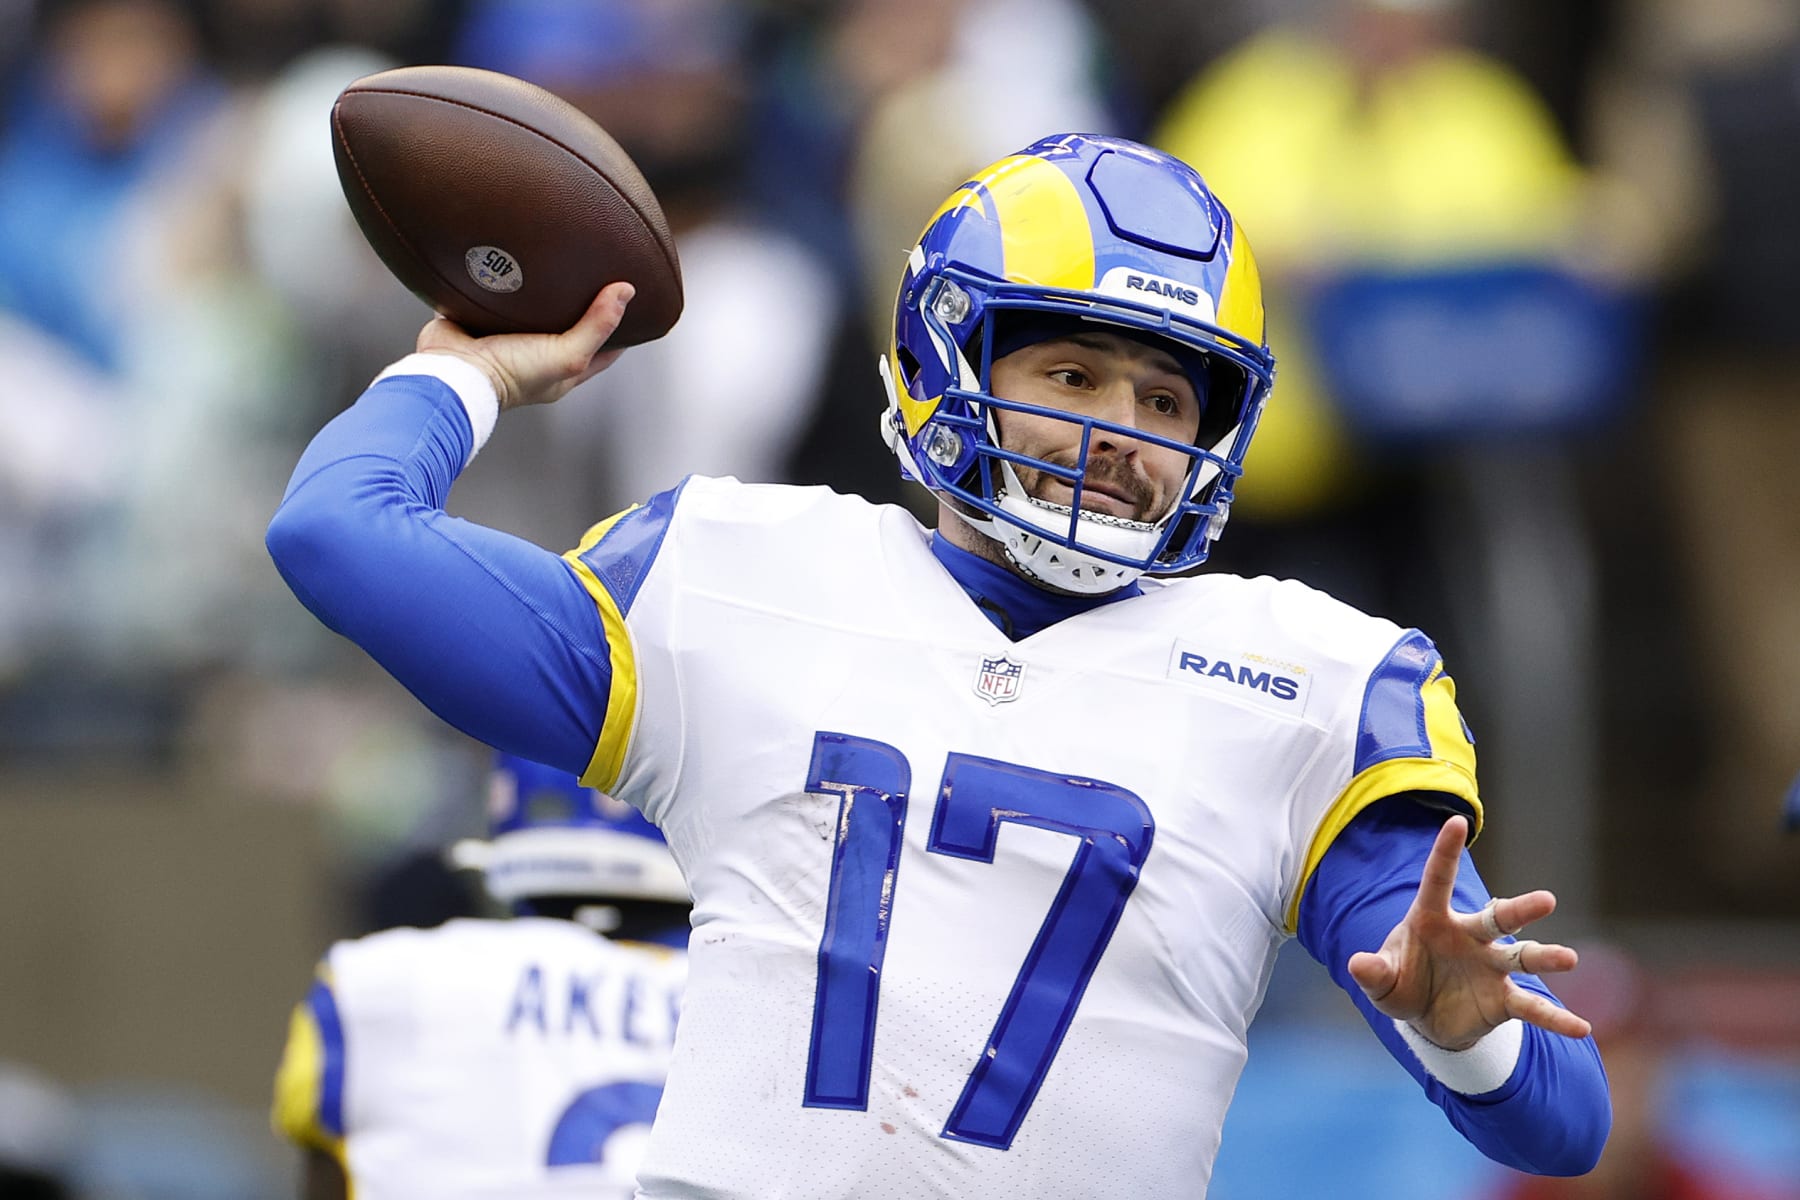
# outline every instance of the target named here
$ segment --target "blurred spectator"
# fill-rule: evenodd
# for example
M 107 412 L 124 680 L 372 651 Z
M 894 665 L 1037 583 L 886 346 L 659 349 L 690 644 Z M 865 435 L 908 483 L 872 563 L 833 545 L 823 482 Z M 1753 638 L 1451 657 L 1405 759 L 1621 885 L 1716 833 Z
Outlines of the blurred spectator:
M 146 182 L 176 161 L 223 97 L 200 60 L 196 31 L 184 7 L 173 0 L 61 0 L 45 5 L 34 58 L 0 135 L 0 243 L 13 249 L 0 266 L 0 305 L 64 340 L 98 364 L 113 368 L 121 355 L 120 326 L 127 313 L 114 283 L 120 262 L 119 217 Z
M 808 5 L 770 23 L 766 37 L 767 64 L 757 77 L 749 130 L 756 150 L 746 165 L 745 187 L 752 203 L 778 227 L 807 244 L 837 271 L 848 293 L 855 291 L 856 245 L 846 198 L 847 181 L 863 121 L 879 96 L 944 64 L 950 51 L 954 6 L 946 0 L 849 0 L 845 3 Z
M 973 171 L 1054 131 L 1116 132 L 1117 124 L 1103 100 L 1099 67 L 1106 51 L 1090 18 L 1074 0 L 976 0 L 966 3 L 859 0 L 833 9 L 818 34 L 785 61 L 759 133 L 757 164 L 766 178 L 758 197 L 832 259 L 847 305 L 830 350 L 824 397 L 788 466 L 796 482 L 820 483 L 885 502 L 920 504 L 925 492 L 903 488 L 881 438 L 871 433 L 871 418 L 886 402 L 872 362 L 889 337 L 894 299 L 892 280 L 938 202 Z
M 1644 4 L 1641 68 L 1673 83 L 1700 147 L 1698 164 L 1671 158 L 1672 138 L 1642 157 L 1666 175 L 1688 168 L 1711 202 L 1692 265 L 1671 297 L 1659 409 L 1657 473 L 1684 481 L 1669 509 L 1677 539 L 1670 549 L 1699 617 L 1703 709 L 1711 714 L 1708 773 L 1700 792 L 1707 800 L 1684 815 L 1713 882 L 1759 912 L 1778 894 L 1785 912 L 1800 912 L 1796 843 L 1773 837 L 1787 785 L 1800 767 L 1800 479 L 1800 282 L 1800 156 L 1800 9 L 1785 0 L 1735 0 L 1701 8 Z
M 1238 508 L 1243 516 L 1286 519 L 1310 516 L 1346 499 L 1359 462 L 1308 344 L 1309 332 L 1299 311 L 1309 282 L 1343 269 L 1434 267 L 1553 258 L 1576 248 L 1583 178 L 1546 110 L 1515 74 L 1463 45 L 1456 0 L 1345 0 L 1329 5 L 1318 27 L 1282 24 L 1248 41 L 1194 80 L 1164 115 L 1154 141 L 1195 164 L 1244 222 L 1269 283 L 1271 339 L 1280 356 L 1280 390 L 1259 431 Z
M 1102 53 L 1091 20 L 1074 0 L 975 0 L 926 17 L 939 16 L 946 22 L 941 60 L 921 62 L 917 73 L 896 79 L 872 99 L 852 161 L 848 202 L 855 225 L 864 311 L 873 347 L 884 347 L 891 330 L 894 302 L 892 280 L 938 203 L 976 170 L 1053 132 L 1116 133 L 1119 128 L 1100 94 L 1096 63 Z M 914 21 L 917 5 L 899 5 Z
M 6 362 L 7 384 L 0 388 L 0 424 L 8 433 L 0 442 L 0 686 L 24 671 L 66 627 L 60 616 L 79 600 L 78 547 L 90 521 L 118 494 L 115 472 L 120 447 L 112 417 L 119 403 L 115 383 L 62 343 L 15 318 L 0 313 L 0 361 Z
M 755 203 L 852 279 L 864 272 L 877 292 L 888 287 L 897 255 L 904 256 L 943 193 L 980 166 L 1054 131 L 1118 132 L 1101 94 L 1101 67 L 1106 53 L 1093 22 L 1077 0 L 851 0 L 775 32 L 773 59 L 761 78 L 763 92 L 751 131 L 757 148 L 747 182 Z M 881 297 L 874 307 L 891 309 L 892 295 Z
M 253 86 L 227 95 L 204 62 L 187 6 L 156 0 L 76 0 L 51 6 L 43 18 L 47 58 L 29 80 L 21 121 L 0 157 L 0 227 L 13 243 L 48 247 L 47 257 L 11 256 L 13 278 L 0 267 L 0 296 L 25 296 L 21 313 L 84 354 L 98 370 L 75 376 L 64 366 L 61 388 L 33 392 L 18 457 L 59 430 L 65 443 L 79 428 L 86 452 L 32 455 L 57 503 L 18 506 L 0 518 L 0 543 L 29 545 L 35 569 L 9 573 L 0 594 L 33 593 L 37 617 L 0 615 L 0 663 L 19 629 L 31 630 L 30 654 L 15 654 L 14 672 L 51 680 L 68 698 L 32 708 L 82 741 L 81 712 L 93 695 L 116 695 L 125 679 L 162 701 L 205 670 L 310 659 L 322 640 L 283 622 L 292 611 L 262 553 L 260 527 L 280 495 L 280 469 L 302 430 L 314 426 L 335 367 L 355 354 L 358 331 L 402 328 L 373 319 L 381 312 L 419 312 L 351 231 L 356 253 L 338 277 L 335 319 L 307 326 L 291 318 L 302 309 L 266 232 L 272 219 L 286 222 L 284 246 L 301 244 L 324 185 L 331 216 L 346 225 L 330 159 L 326 115 L 337 86 L 386 62 L 364 52 L 304 74 L 265 101 Z M 309 105 L 314 133 L 299 143 L 318 150 L 301 173 L 287 169 L 296 103 Z M 333 244 L 322 237 L 303 239 L 309 265 L 328 269 Z M 327 349 L 306 355 L 302 331 Z M 16 472 L 0 461 L 0 481 Z M 263 276 L 287 286 L 285 298 Z
M 538 438 L 522 437 L 475 462 L 457 506 L 547 545 L 573 545 L 583 527 L 550 524 L 576 516 L 591 520 L 671 486 L 690 471 L 776 481 L 820 390 L 822 366 L 839 311 L 838 287 L 820 260 L 802 243 L 768 227 L 741 204 L 750 28 L 746 10 L 719 0 L 602 0 L 577 6 L 545 0 L 483 0 L 472 5 L 457 44 L 459 61 L 530 79 L 578 105 L 619 141 L 645 173 L 676 236 L 687 306 L 671 334 L 633 350 L 574 401 L 531 416 Z
M 271 579 L 256 530 L 279 495 L 277 461 L 312 415 L 286 403 L 294 388 L 282 314 L 244 266 L 237 219 L 235 109 L 205 63 L 188 8 L 171 0 L 69 0 L 45 6 L 39 33 L 43 51 L 26 78 L 0 151 L 0 240 L 33 253 L 12 253 L 0 270 L 0 306 L 69 348 L 69 356 L 46 350 L 26 360 L 57 366 L 48 391 L 16 394 L 34 409 L 15 448 L 38 464 L 40 502 L 10 508 L 0 540 L 29 546 L 36 560 L 0 590 L 35 592 L 35 616 L 0 623 L 31 632 L 29 652 L 14 668 L 62 699 L 28 706 L 78 744 L 98 731 L 82 714 L 91 695 L 120 696 L 123 679 L 162 693 L 184 672 L 246 654 L 276 631 L 289 605 L 259 613 L 247 600 L 258 578 Z M 0 464 L 0 475 L 18 477 L 15 464 Z
M 1782 794 L 1800 764 L 1800 623 L 1791 597 L 1800 592 L 1800 499 L 1791 465 L 1800 450 L 1800 238 L 1794 234 L 1800 179 L 1792 150 L 1800 129 L 1800 9 L 1786 0 L 1727 0 L 1700 6 L 1631 0 L 1620 6 L 1619 37 L 1594 84 L 1590 140 L 1598 161 L 1649 202 L 1627 213 L 1664 285 L 1649 420 L 1607 491 L 1614 566 L 1635 601 L 1612 621 L 1627 641 L 1613 676 L 1622 680 L 1614 710 L 1627 774 L 1642 767 L 1642 728 L 1669 728 L 1675 741 L 1691 741 L 1679 782 L 1656 766 L 1622 782 L 1631 807 L 1613 822 L 1621 842 L 1614 866 L 1620 911 L 1665 905 L 1672 872 L 1706 883 L 1714 904 L 1728 910 L 1800 914 L 1800 845 L 1776 837 Z M 1644 479 L 1680 479 L 1679 487 L 1645 488 Z
M 76 618 L 87 669 L 155 677 L 272 657 L 287 606 L 280 603 L 253 527 L 280 497 L 269 476 L 316 410 L 315 391 L 293 322 L 274 292 L 253 272 L 244 242 L 243 200 L 249 105 L 239 104 L 219 111 L 157 177 L 147 179 L 121 217 L 117 255 L 107 282 L 129 311 L 115 323 L 115 363 L 125 402 L 112 417 L 128 451 L 118 464 L 119 508 L 86 547 L 90 571 L 85 602 Z M 134 582 L 128 592 L 108 584 L 122 573 Z
M 1122 119 L 1125 132 L 1136 137 L 1173 101 L 1178 91 L 1206 67 L 1244 41 L 1263 23 L 1312 0 L 1210 0 L 1206 4 L 1168 3 L 1164 0 L 1087 0 L 1087 4 L 1107 52 L 1102 79 L 1106 100 Z
M 1279 25 L 1251 39 L 1196 79 L 1167 112 L 1154 140 L 1197 165 L 1245 226 L 1268 284 L 1270 337 L 1281 377 L 1249 457 L 1234 513 L 1243 523 L 1215 561 L 1225 571 L 1304 577 L 1360 607 L 1436 631 L 1448 658 L 1485 685 L 1469 721 L 1495 741 L 1484 760 L 1490 790 L 1508 797 L 1512 818 L 1492 834 L 1501 878 L 1530 861 L 1533 878 L 1557 890 L 1563 915 L 1585 920 L 1597 905 L 1595 835 L 1600 746 L 1592 731 L 1601 626 L 1591 519 L 1576 458 L 1580 435 L 1616 427 L 1642 358 L 1634 294 L 1642 268 L 1641 223 L 1615 219 L 1628 188 L 1600 188 L 1573 156 L 1549 110 L 1515 71 L 1470 47 L 1462 0 L 1333 0 L 1307 21 Z M 1558 830 L 1548 847 L 1523 832 L 1535 826 Z
M 358 45 L 335 44 L 312 49 L 292 61 L 245 103 L 245 121 L 239 145 L 244 158 L 242 192 L 245 250 L 254 273 L 274 291 L 297 324 L 318 389 L 316 413 L 329 412 L 346 401 L 391 359 L 391 351 L 423 322 L 427 311 L 388 271 L 368 245 L 345 202 L 336 171 L 329 114 L 339 92 L 357 78 L 399 65 L 395 59 Z
M 255 84 L 282 73 L 302 56 L 322 46 L 358 46 L 367 52 L 409 61 L 441 61 L 446 53 L 446 43 L 460 0 L 382 0 L 381 4 L 358 0 L 193 0 L 207 41 L 222 70 L 233 81 Z

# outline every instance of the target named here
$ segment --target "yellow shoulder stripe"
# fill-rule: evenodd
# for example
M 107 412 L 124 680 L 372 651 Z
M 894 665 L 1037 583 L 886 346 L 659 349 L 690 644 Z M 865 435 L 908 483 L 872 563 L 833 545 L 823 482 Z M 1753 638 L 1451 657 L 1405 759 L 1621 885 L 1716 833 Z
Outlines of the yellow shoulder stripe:
M 1410 791 L 1443 793 L 1463 802 L 1471 812 L 1472 837 L 1479 834 L 1483 823 L 1483 810 L 1473 773 L 1458 763 L 1447 759 L 1396 758 L 1376 763 L 1353 778 L 1328 809 L 1308 847 L 1301 876 L 1284 914 L 1286 932 L 1296 932 L 1300 905 L 1305 888 L 1331 844 L 1360 812 L 1382 798 Z
M 610 794 L 620 776 L 636 717 L 638 682 L 635 650 L 625 617 L 611 593 L 581 556 L 594 547 L 623 517 L 640 506 L 634 506 L 593 526 L 583 537 L 577 547 L 563 556 L 597 605 L 609 651 L 611 674 L 606 717 L 593 755 L 581 779 L 582 784 Z
M 320 1111 L 325 1069 L 324 1039 L 309 1005 L 303 1001 L 296 1005 L 290 1018 L 288 1035 L 276 1077 L 270 1124 L 276 1133 L 301 1146 L 316 1148 L 334 1157 L 348 1174 L 344 1138 L 325 1129 L 320 1117 Z

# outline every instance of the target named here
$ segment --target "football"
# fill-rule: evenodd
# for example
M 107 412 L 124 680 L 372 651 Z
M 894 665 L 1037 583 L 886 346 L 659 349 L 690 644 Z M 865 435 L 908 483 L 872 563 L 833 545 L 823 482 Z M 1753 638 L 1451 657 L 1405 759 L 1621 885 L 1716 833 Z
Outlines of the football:
M 559 333 L 573 325 L 603 286 L 623 279 L 637 291 L 608 347 L 617 349 L 666 335 L 683 311 L 683 288 L 676 246 L 658 202 L 636 165 L 609 135 L 573 105 L 526 81 L 481 69 L 420 65 L 385 71 L 356 80 L 338 95 L 331 116 L 337 169 L 347 201 L 363 234 L 392 273 L 427 304 L 477 336 L 499 333 Z

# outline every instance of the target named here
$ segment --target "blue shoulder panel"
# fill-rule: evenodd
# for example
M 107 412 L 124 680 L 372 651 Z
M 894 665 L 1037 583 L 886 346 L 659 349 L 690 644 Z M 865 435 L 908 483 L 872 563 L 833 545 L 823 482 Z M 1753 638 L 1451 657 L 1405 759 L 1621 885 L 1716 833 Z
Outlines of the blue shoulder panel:
M 1423 689 L 1442 663 L 1436 648 L 1424 632 L 1409 629 L 1370 676 L 1365 692 L 1359 723 L 1353 774 L 1358 774 L 1374 764 L 1394 758 L 1431 758 L 1432 754 Z
M 681 493 L 688 482 L 684 479 L 676 488 L 656 494 L 645 504 L 625 512 L 596 543 L 577 556 L 604 585 L 623 615 L 628 614 L 637 593 L 655 560 L 668 530 Z
M 345 1044 L 341 1022 L 333 993 L 325 980 L 314 980 L 305 1000 L 319 1031 L 323 1058 L 317 1111 L 318 1123 L 325 1132 L 336 1138 L 344 1137 L 343 1096 L 345 1069 Z

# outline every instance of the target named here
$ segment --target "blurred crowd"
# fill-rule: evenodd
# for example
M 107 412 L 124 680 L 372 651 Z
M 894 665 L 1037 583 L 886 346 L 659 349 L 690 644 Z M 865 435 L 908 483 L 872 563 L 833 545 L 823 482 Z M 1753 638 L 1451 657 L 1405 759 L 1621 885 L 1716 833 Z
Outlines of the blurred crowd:
M 342 201 L 327 120 L 334 95 L 356 77 L 403 63 L 462 63 L 529 78 L 579 105 L 622 142 L 660 196 L 681 251 L 688 307 L 678 327 L 550 410 L 514 413 L 459 486 L 452 509 L 562 549 L 592 522 L 693 472 L 816 483 L 910 504 L 875 430 L 894 279 L 931 207 L 972 170 L 1050 131 L 1081 129 L 1146 139 L 1196 164 L 1248 230 L 1263 272 L 1280 378 L 1215 569 L 1295 576 L 1438 639 L 1481 743 L 1496 887 L 1548 882 L 1581 928 L 1737 918 L 1797 936 L 1800 842 L 1780 833 L 1782 802 L 1800 769 L 1800 311 L 1800 12 L 1791 0 L 1517 0 L 247 0 L 0 0 L 0 827 L 50 779 L 106 768 L 179 793 L 320 812 L 348 895 L 332 933 L 442 918 L 468 901 L 437 872 L 432 848 L 473 827 L 476 756 L 301 610 L 270 567 L 261 536 L 305 440 L 410 344 L 427 313 L 373 258 Z

